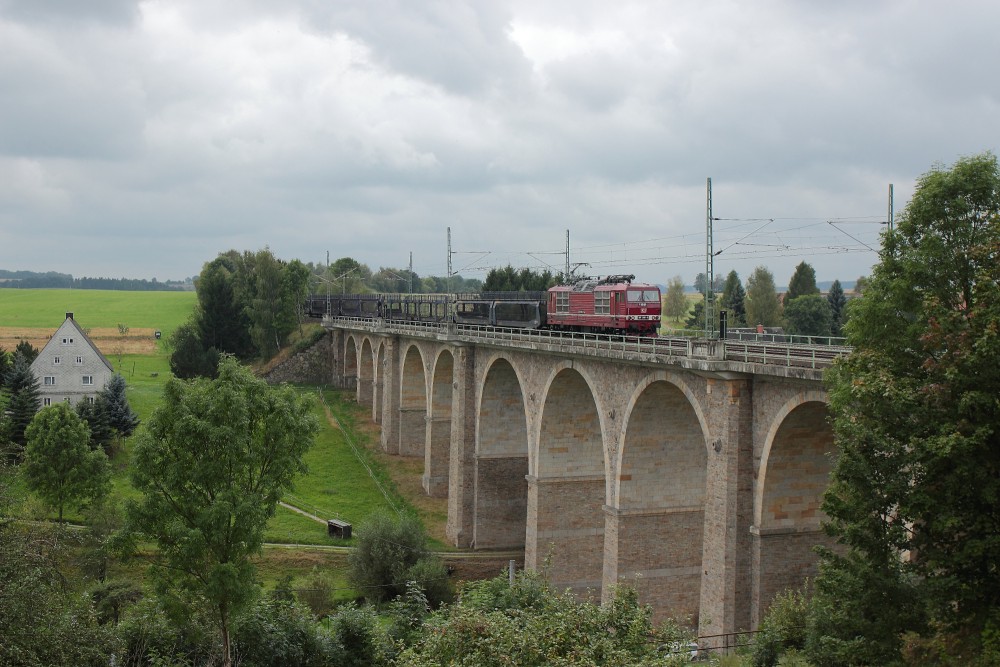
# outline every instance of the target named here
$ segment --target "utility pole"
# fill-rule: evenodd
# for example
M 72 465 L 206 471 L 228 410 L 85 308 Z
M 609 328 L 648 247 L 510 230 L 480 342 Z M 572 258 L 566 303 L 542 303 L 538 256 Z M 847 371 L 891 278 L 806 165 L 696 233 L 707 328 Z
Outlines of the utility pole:
M 409 254 L 408 279 L 408 293 L 412 294 L 413 290 L 413 254 L 411 250 Z
M 563 282 L 568 284 L 569 280 L 570 268 L 570 230 L 566 229 L 566 240 L 565 263 L 564 275 Z
M 713 299 L 709 298 L 712 294 L 714 279 L 713 221 L 712 210 L 712 184 L 710 176 L 707 181 L 706 226 L 706 261 L 705 284 L 705 305 L 704 309 L 705 319 L 705 326 L 704 333 L 706 338 L 710 338 L 712 333 L 712 305 Z
M 889 186 L 888 199 L 888 214 L 887 218 L 888 222 L 888 227 L 890 234 L 894 228 L 894 186 L 890 182 Z
M 452 283 L 451 279 L 452 275 L 452 258 L 451 235 L 450 225 L 447 229 L 447 288 L 450 295 L 452 292 Z

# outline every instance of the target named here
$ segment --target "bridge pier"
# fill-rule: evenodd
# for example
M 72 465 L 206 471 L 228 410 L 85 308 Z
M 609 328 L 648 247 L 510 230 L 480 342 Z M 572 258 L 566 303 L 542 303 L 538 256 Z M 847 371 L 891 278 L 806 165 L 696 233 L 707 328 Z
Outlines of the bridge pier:
M 383 341 L 385 349 L 384 366 L 384 388 L 382 400 L 382 415 L 381 444 L 383 451 L 392 454 L 398 454 L 400 431 L 399 420 L 400 398 L 400 365 L 398 355 L 400 345 L 398 337 L 389 337 Z
M 471 547 L 474 543 L 475 452 L 477 416 L 475 370 L 476 350 L 471 346 L 456 346 L 453 356 L 453 391 L 451 395 L 451 428 L 449 462 L 448 517 L 445 534 L 456 547 Z

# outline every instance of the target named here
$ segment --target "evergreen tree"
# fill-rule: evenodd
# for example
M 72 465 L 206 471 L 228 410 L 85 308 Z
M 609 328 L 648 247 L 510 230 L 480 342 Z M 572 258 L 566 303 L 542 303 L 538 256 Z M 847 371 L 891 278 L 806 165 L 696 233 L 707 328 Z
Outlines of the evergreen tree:
M 9 373 L 12 361 L 11 356 L 1 345 L 0 348 L 0 389 L 2 389 L 5 385 L 7 373 Z
M 140 423 L 140 419 L 131 408 L 126 395 L 126 380 L 119 374 L 114 374 L 101 391 L 99 397 L 103 402 L 107 412 L 110 426 L 123 438 L 130 437 Z
M 8 404 L 10 448 L 8 452 L 8 460 L 15 463 L 20 460 L 27 442 L 25 432 L 40 407 L 40 391 L 39 382 L 30 368 L 30 363 L 20 348 L 14 355 L 13 363 L 7 379 L 6 389 L 10 398 Z
M 189 321 L 176 329 L 169 340 L 172 350 L 170 361 L 170 369 L 175 377 L 183 379 L 189 379 L 197 377 L 215 377 L 219 357 L 218 353 L 213 347 L 206 351 L 200 340 L 197 327 L 194 322 Z
M 830 307 L 831 319 L 831 335 L 837 337 L 842 336 L 843 325 L 846 317 L 846 309 L 847 301 L 839 280 L 834 280 L 828 293 L 827 298 Z
M 776 327 L 782 325 L 782 312 L 781 305 L 776 292 L 773 274 L 765 267 L 761 266 L 756 268 L 747 281 L 746 300 L 746 322 L 748 326 L 762 325 L 766 327 Z
M 816 284 L 815 270 L 807 262 L 803 261 L 798 264 L 789 283 L 788 290 L 785 296 L 784 302 L 786 306 L 791 301 L 800 296 L 806 295 L 819 294 L 820 291 Z
M 247 358 L 253 355 L 253 346 L 249 336 L 249 323 L 246 317 L 244 306 L 237 294 L 236 275 L 237 265 L 233 257 L 227 254 L 223 254 L 204 266 L 196 284 L 198 306 L 195 318 L 201 343 L 205 350 L 213 348 L 220 351 L 233 354 L 240 358 Z
M 21 354 L 27 361 L 29 366 L 37 357 L 40 351 L 33 346 L 26 340 L 20 340 L 16 347 L 15 346 L 14 354 Z
M 76 414 L 87 424 L 90 432 L 89 445 L 95 449 L 100 448 L 109 458 L 114 452 L 115 431 L 111 424 L 108 406 L 105 399 L 99 395 L 93 402 L 85 400 L 80 401 L 75 407 Z
M 722 290 L 721 307 L 727 311 L 727 319 L 729 327 L 742 327 L 746 326 L 746 313 L 745 302 L 746 294 L 737 272 L 733 269 L 727 276 Z

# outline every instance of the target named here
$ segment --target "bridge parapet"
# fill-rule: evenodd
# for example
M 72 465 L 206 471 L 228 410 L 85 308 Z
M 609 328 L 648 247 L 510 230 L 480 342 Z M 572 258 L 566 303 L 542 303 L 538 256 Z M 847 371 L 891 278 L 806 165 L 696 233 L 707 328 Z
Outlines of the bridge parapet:
M 324 327 L 364 331 L 384 335 L 401 335 L 430 340 L 544 352 L 548 353 L 619 360 L 624 362 L 678 366 L 691 370 L 726 375 L 747 373 L 814 380 L 820 380 L 824 369 L 830 367 L 836 359 L 850 353 L 851 347 L 835 345 L 815 345 L 779 342 L 716 340 L 685 337 L 641 337 L 541 330 L 510 329 L 446 323 L 395 322 L 390 320 L 341 317 L 324 317 Z

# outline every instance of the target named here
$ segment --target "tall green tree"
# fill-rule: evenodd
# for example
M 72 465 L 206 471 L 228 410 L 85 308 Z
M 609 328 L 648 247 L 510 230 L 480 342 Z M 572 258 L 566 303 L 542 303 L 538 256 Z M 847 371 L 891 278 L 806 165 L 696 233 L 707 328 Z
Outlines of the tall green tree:
M 747 280 L 746 299 L 746 321 L 748 326 L 762 325 L 768 327 L 781 326 L 783 317 L 781 305 L 777 295 L 773 275 L 766 267 L 758 266 Z
M 820 291 L 816 283 L 815 270 L 811 265 L 802 260 L 797 266 L 789 282 L 788 290 L 785 296 L 785 306 L 796 298 L 806 295 L 819 294 Z
M 126 382 L 123 376 L 115 373 L 108 381 L 98 396 L 104 401 L 111 427 L 123 438 L 130 437 L 140 423 L 140 419 L 130 406 L 126 393 Z
M 727 319 L 729 327 L 746 327 L 746 309 L 745 304 L 746 294 L 738 274 L 735 270 L 731 270 L 727 276 L 722 290 L 721 307 L 727 311 Z
M 75 405 L 75 412 L 87 426 L 90 433 L 89 444 L 92 449 L 101 448 L 109 458 L 114 455 L 116 432 L 111 423 L 110 416 L 106 400 L 99 394 L 93 401 L 82 400 Z
M 796 298 L 787 303 L 784 310 L 787 325 L 786 329 L 789 334 L 807 336 L 830 336 L 832 321 L 830 305 L 827 299 L 818 294 L 808 294 Z
M 671 319 L 676 322 L 686 315 L 688 311 L 688 303 L 685 291 L 685 286 L 682 278 L 678 275 L 670 279 L 667 284 L 667 289 L 664 298 L 664 313 Z
M 171 371 L 176 378 L 189 379 L 197 377 L 212 377 L 216 375 L 219 356 L 218 351 L 214 348 L 205 349 L 201 340 L 197 325 L 194 321 L 189 320 L 174 331 L 170 338 L 169 343 L 172 350 L 169 363 Z
M 271 387 L 229 356 L 220 361 L 218 379 L 171 380 L 166 384 L 162 402 L 138 437 L 133 451 L 132 482 L 143 498 L 128 504 L 123 546 L 130 547 L 140 538 L 152 539 L 159 548 L 154 573 L 161 595 L 176 595 L 184 601 L 204 600 L 212 611 L 220 629 L 225 667 L 232 665 L 230 628 L 233 615 L 252 598 L 255 590 L 253 556 L 260 553 L 267 521 L 274 515 L 277 502 L 304 468 L 302 460 L 318 427 L 307 402 L 290 387 Z
M 838 337 L 842 335 L 844 325 L 847 315 L 847 301 L 843 290 L 839 280 L 834 280 L 828 293 L 827 298 L 830 307 L 831 319 L 831 335 Z
M 11 355 L 0 345 L 0 390 L 5 386 L 6 376 L 9 372 L 12 362 Z
M 24 448 L 27 443 L 26 430 L 40 407 L 40 391 L 39 382 L 30 368 L 31 363 L 21 350 L 15 352 L 11 369 L 8 374 L 6 388 L 9 397 L 8 410 L 10 447 L 8 453 L 8 460 L 12 462 L 20 461 Z
M 846 331 L 854 352 L 829 375 L 834 431 L 840 453 L 824 503 L 830 530 L 844 547 L 840 553 L 826 555 L 817 588 L 845 581 L 854 583 L 840 591 L 840 603 L 858 618 L 878 618 L 891 610 L 890 598 L 921 602 L 891 614 L 892 624 L 882 623 L 860 631 L 865 646 L 880 648 L 884 657 L 898 656 L 899 634 L 905 630 L 923 630 L 912 609 L 926 610 L 935 624 L 973 634 L 1000 624 L 1000 504 L 1000 312 L 1000 171 L 995 155 L 986 154 L 960 159 L 951 169 L 937 168 L 923 175 L 895 230 L 884 235 L 883 250 L 862 297 L 853 303 Z M 857 641 L 856 628 L 826 628 L 815 644 Z
M 233 354 L 245 360 L 253 355 L 253 346 L 249 336 L 249 323 L 245 306 L 238 288 L 237 273 L 241 264 L 232 254 L 220 254 L 216 259 L 204 265 L 196 283 L 198 306 L 195 318 L 203 350 L 214 348 L 219 351 Z
M 59 523 L 63 522 L 64 508 L 69 505 L 83 506 L 101 499 L 110 492 L 110 467 L 103 449 L 91 449 L 89 427 L 67 403 L 58 403 L 39 411 L 27 429 L 27 447 L 25 451 L 24 472 L 28 487 L 58 512 Z

